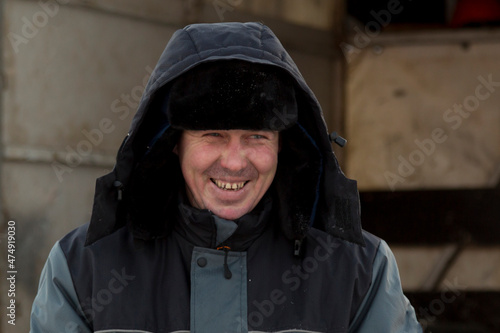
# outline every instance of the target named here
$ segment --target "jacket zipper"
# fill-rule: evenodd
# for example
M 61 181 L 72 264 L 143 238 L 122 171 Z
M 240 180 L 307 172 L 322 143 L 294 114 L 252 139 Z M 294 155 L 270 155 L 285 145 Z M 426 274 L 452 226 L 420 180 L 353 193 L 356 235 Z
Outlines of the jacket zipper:
M 231 279 L 232 275 L 232 274 L 228 266 L 227 261 L 228 253 L 231 247 L 223 245 L 225 246 L 221 246 L 217 247 L 217 250 L 222 250 L 225 252 L 224 261 L 224 277 L 227 279 Z

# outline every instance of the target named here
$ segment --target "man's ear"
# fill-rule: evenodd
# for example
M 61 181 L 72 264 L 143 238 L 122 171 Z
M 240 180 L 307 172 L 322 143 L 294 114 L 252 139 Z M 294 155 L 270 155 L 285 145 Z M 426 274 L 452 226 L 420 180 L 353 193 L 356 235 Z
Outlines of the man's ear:
M 179 155 L 178 152 L 178 144 L 176 144 L 173 149 L 172 151 L 174 154 Z

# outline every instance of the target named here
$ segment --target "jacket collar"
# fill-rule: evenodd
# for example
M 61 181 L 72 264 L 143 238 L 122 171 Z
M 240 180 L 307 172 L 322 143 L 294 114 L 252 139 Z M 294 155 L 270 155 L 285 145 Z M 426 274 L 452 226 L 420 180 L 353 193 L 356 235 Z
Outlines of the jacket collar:
M 272 198 L 267 194 L 256 207 L 249 213 L 233 221 L 224 220 L 216 216 L 206 209 L 198 209 L 190 206 L 184 195 L 178 207 L 179 212 L 174 231 L 178 233 L 191 243 L 196 246 L 211 248 L 216 248 L 220 246 L 227 246 L 233 251 L 246 251 L 251 244 L 261 235 L 268 225 L 271 218 L 272 206 Z

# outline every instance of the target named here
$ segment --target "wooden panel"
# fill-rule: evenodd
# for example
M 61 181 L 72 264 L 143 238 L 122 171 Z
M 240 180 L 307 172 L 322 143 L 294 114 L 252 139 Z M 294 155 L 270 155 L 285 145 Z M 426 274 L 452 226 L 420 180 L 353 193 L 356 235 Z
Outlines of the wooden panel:
M 495 189 L 483 189 L 401 191 L 396 192 L 384 191 L 360 192 L 362 222 L 365 229 L 376 234 L 391 243 L 420 244 L 465 243 L 470 242 L 480 244 L 500 244 L 500 183 Z
M 500 319 L 498 315 L 500 312 L 500 292 L 479 292 L 450 289 L 445 292 L 411 293 L 406 294 L 416 311 L 418 319 L 424 324 L 424 333 L 492 333 L 500 331 Z
M 500 55 L 500 42 L 494 40 L 460 44 L 459 32 L 453 44 L 443 41 L 441 45 L 430 37 L 427 43 L 421 39 L 412 45 L 378 44 L 381 39 L 366 39 L 366 45 L 360 43 L 348 66 L 346 112 L 349 143 L 347 147 L 348 159 L 347 176 L 357 179 L 362 190 L 404 190 L 450 188 L 476 188 L 488 186 L 498 180 L 500 161 L 500 72 L 497 59 Z M 471 38 L 470 33 L 463 38 Z

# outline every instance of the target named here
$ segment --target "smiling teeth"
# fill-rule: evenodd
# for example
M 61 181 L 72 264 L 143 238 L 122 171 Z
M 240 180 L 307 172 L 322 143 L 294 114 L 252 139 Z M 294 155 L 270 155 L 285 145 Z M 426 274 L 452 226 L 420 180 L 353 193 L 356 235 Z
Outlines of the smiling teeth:
M 245 183 L 246 182 L 235 183 L 223 182 L 219 180 L 212 180 L 218 187 L 224 190 L 239 190 L 244 187 Z

